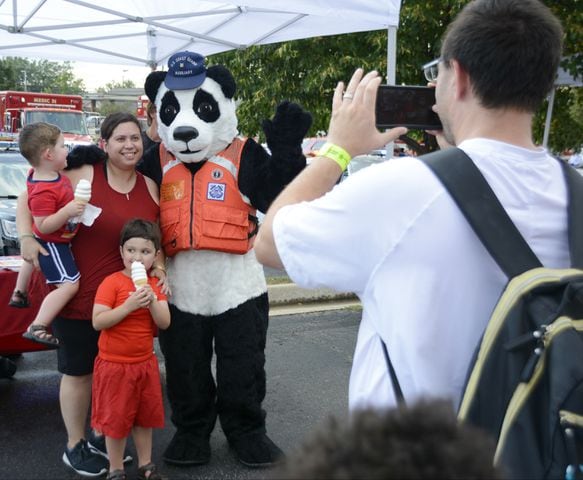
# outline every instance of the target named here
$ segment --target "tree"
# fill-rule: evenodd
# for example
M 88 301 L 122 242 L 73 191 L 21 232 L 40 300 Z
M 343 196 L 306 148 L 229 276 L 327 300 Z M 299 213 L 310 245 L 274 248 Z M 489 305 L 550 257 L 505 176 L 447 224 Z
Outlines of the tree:
M 368 70 L 375 69 L 384 73 L 387 68 L 387 31 L 376 31 L 307 39 L 255 47 L 213 55 L 209 59 L 209 64 L 217 63 L 224 64 L 232 71 L 238 86 L 237 98 L 242 100 L 238 110 L 240 129 L 246 135 L 263 134 L 260 125 L 261 119 L 272 117 L 277 102 L 283 99 L 295 100 L 312 113 L 314 122 L 309 134 L 322 130 L 327 130 L 329 118 L 332 93 L 338 80 L 347 80 L 358 65 Z M 403 0 L 397 37 L 396 83 L 414 85 L 425 84 L 421 69 L 422 65 L 439 55 L 440 41 L 446 27 L 468 0 Z M 550 142 L 551 149 L 558 151 L 583 143 L 582 105 L 580 89 L 561 88 L 557 93 Z M 583 41 L 583 11 L 579 0 L 544 1 L 563 22 L 565 33 L 564 53 L 568 59 L 564 64 L 571 72 L 583 76 L 583 53 L 579 52 Z M 545 104 L 536 116 L 534 130 L 536 140 L 541 143 L 546 109 Z
M 101 115 L 106 116 L 113 113 L 124 112 L 135 114 L 136 112 L 136 101 L 101 101 L 97 110 Z M 97 88 L 97 93 L 106 94 L 114 90 L 119 89 L 136 88 L 134 82 L 131 80 L 123 80 L 122 82 L 112 81 L 108 83 L 103 87 Z
M 113 113 L 122 112 L 131 113 L 135 115 L 136 109 L 135 102 L 115 101 L 102 101 L 97 109 L 97 113 L 101 115 L 106 116 Z
M 97 90 L 98 93 L 106 93 L 112 90 L 119 89 L 136 88 L 135 83 L 131 80 L 128 79 L 121 82 L 115 81 L 111 81 L 107 83 L 104 87 L 98 87 Z
M 0 59 L 0 90 L 26 90 L 36 92 L 70 94 L 81 94 L 85 92 L 85 86 L 83 81 L 74 76 L 71 62 L 54 62 L 46 60 L 31 60 L 19 57 L 8 57 Z
M 300 103 L 313 114 L 314 121 L 311 131 L 327 130 L 331 96 L 338 80 L 349 77 L 357 64 L 367 69 L 386 69 L 386 32 L 369 32 L 365 33 L 307 39 L 255 47 L 240 51 L 231 51 L 212 56 L 208 64 L 219 63 L 226 65 L 232 72 L 237 82 L 238 89 L 237 96 L 241 103 L 238 110 L 241 130 L 249 135 L 262 134 L 260 126 L 261 119 L 271 117 L 279 100 L 286 99 Z

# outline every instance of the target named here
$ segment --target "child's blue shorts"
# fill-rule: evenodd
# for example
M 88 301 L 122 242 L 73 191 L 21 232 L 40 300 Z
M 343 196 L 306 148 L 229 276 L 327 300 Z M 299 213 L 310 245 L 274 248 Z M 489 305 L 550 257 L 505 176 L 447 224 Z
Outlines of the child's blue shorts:
M 39 254 L 38 258 L 40 267 L 46 279 L 47 284 L 58 284 L 66 282 L 74 283 L 80 278 L 80 274 L 76 265 L 69 243 L 60 243 L 46 242 L 37 238 L 40 244 L 49 252 L 48 256 Z

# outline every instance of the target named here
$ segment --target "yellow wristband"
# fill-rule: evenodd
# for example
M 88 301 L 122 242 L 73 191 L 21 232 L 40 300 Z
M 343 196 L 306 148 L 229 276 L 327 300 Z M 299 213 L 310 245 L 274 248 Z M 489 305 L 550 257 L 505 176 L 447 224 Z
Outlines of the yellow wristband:
M 319 156 L 325 157 L 335 161 L 341 168 L 344 173 L 351 159 L 350 154 L 343 148 L 331 143 L 326 142 L 318 152 Z

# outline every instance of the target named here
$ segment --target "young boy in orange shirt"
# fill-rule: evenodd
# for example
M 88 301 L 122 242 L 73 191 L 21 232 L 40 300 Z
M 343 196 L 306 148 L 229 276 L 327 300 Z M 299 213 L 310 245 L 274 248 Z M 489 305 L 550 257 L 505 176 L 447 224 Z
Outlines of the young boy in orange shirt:
M 91 424 L 94 429 L 103 433 L 110 465 L 108 480 L 126 480 L 123 464 L 123 456 L 128 434 L 132 432 L 139 462 L 138 479 L 158 480 L 162 478 L 151 461 L 152 441 L 152 429 L 164 427 L 164 416 L 161 385 L 158 364 L 153 345 L 156 328 L 165 329 L 170 325 L 170 314 L 166 296 L 158 285 L 158 278 L 146 276 L 160 252 L 161 244 L 161 235 L 157 224 L 144 220 L 137 219 L 127 222 L 121 233 L 120 248 L 124 269 L 105 278 L 99 287 L 95 297 L 92 322 L 95 329 L 102 331 L 98 342 L 99 352 L 95 362 L 93 377 L 93 394 Z M 131 274 L 136 268 L 135 262 L 141 262 L 145 268 L 140 279 Z

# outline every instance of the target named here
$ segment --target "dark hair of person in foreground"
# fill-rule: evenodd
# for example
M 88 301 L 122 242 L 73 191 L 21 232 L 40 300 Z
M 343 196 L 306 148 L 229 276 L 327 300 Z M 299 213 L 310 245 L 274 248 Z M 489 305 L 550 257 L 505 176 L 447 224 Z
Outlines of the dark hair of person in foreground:
M 350 419 L 342 420 L 331 418 L 275 469 L 270 477 L 276 479 L 485 479 L 503 479 L 502 472 L 493 466 L 495 443 L 486 434 L 470 426 L 458 424 L 451 402 L 439 400 L 419 402 L 409 407 L 386 410 L 365 409 L 353 412 Z

